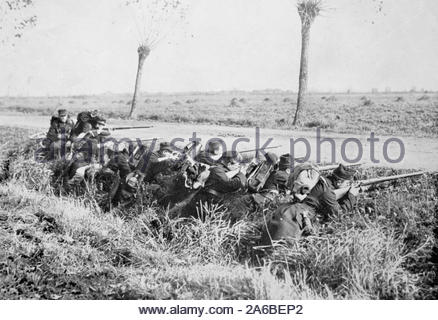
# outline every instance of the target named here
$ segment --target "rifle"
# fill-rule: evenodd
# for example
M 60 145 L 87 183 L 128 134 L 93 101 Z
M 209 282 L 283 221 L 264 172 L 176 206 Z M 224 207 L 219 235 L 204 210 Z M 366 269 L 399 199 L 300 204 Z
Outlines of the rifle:
M 153 128 L 153 126 L 130 126 L 126 127 L 115 127 L 107 128 L 109 127 L 102 128 L 102 130 L 109 131 L 129 130 L 130 129 L 140 129 Z M 35 140 L 44 139 L 46 136 L 46 132 L 38 132 L 38 133 L 30 135 L 29 138 L 31 140 Z M 83 138 L 85 135 L 81 133 L 82 134 L 77 137 L 79 138 Z M 147 140 L 141 140 L 144 141 L 149 141 Z
M 266 149 L 274 149 L 279 148 L 282 146 L 280 145 L 276 146 L 268 147 L 263 148 L 253 149 L 241 151 L 238 152 L 241 153 L 246 153 L 255 152 L 259 150 Z
M 125 127 L 107 127 L 103 128 L 103 130 L 114 131 L 123 130 L 138 129 L 142 129 L 153 128 L 153 126 L 129 126 Z
M 350 186 L 344 188 L 336 189 L 334 191 L 336 196 L 336 200 L 340 199 L 341 198 L 346 194 L 348 193 L 351 188 L 360 188 L 361 192 L 366 190 L 367 189 L 372 185 L 379 184 L 384 182 L 393 181 L 405 178 L 414 177 L 420 176 L 426 173 L 425 171 L 418 171 L 418 172 L 403 174 L 385 177 L 379 178 L 374 178 L 355 182 Z
M 154 138 L 144 139 L 140 139 L 140 141 L 150 141 L 163 139 L 160 137 L 156 137 Z

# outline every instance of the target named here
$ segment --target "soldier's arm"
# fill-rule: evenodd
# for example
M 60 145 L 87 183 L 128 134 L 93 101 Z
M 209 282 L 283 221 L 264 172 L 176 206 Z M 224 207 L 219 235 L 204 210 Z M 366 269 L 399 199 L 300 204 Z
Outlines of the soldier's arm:
M 75 123 L 72 119 L 68 119 L 68 124 L 67 122 L 66 130 L 65 134 L 66 134 L 68 140 L 71 140 L 72 136 L 72 132 L 75 125 Z
M 352 210 L 357 202 L 357 197 L 352 194 L 349 192 L 342 197 L 342 198 L 338 200 L 338 202 L 340 206 L 344 211 L 348 211 Z
M 120 177 L 123 179 L 125 179 L 128 174 L 131 173 L 131 170 L 128 159 L 127 157 L 122 155 L 118 157 L 118 165 Z
M 147 170 L 149 170 L 151 164 L 153 163 L 157 163 L 158 161 L 158 157 L 156 153 L 155 152 L 147 151 L 142 155 L 142 156 L 138 164 L 137 165 L 137 170 L 143 173 L 144 174 L 146 174 Z
M 284 172 L 279 171 L 281 172 L 277 172 L 274 176 L 274 183 L 275 185 L 279 191 L 281 190 L 283 191 L 287 189 L 288 175 L 283 171 Z
M 82 126 L 82 128 L 81 133 L 80 133 L 76 136 L 77 135 L 72 135 L 71 138 L 73 141 L 76 141 L 81 139 L 88 138 L 93 136 L 92 129 L 92 125 L 89 123 L 84 123 Z
M 264 187 L 263 185 L 263 190 L 273 190 L 277 189 L 275 178 L 275 172 L 272 172 L 269 177 L 265 183 Z
M 53 142 L 59 140 L 58 133 L 59 135 L 58 128 L 55 122 L 54 121 L 52 122 L 47 134 L 47 138 L 51 140 Z
M 234 178 L 230 178 L 224 173 L 226 172 L 218 172 L 220 173 L 215 173 L 219 176 L 218 186 L 220 190 L 218 190 L 225 193 L 228 192 L 233 192 L 238 190 L 244 186 L 246 185 L 246 177 L 241 173 L 237 174 Z
M 336 196 L 334 192 L 332 190 L 328 190 L 322 194 L 321 203 L 323 213 L 324 211 L 325 218 L 338 215 L 339 214 L 340 206 L 337 200 L 336 201 Z

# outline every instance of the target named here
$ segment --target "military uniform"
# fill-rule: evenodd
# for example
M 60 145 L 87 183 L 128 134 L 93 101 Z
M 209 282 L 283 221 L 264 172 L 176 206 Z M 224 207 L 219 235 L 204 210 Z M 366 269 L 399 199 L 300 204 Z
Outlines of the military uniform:
M 155 181 L 159 175 L 164 176 L 170 175 L 175 172 L 180 164 L 180 162 L 172 158 L 165 159 L 164 151 L 166 151 L 170 153 L 174 151 L 171 148 L 169 143 L 165 142 L 160 143 L 160 148 L 158 152 L 152 152 L 148 154 L 149 150 L 145 152 L 137 165 L 136 170 L 142 174 L 145 182 L 151 183 Z
M 207 181 L 205 185 L 205 189 L 209 191 L 213 194 L 215 193 L 222 194 L 229 193 L 237 191 L 246 185 L 246 178 L 244 174 L 240 172 L 233 178 L 229 178 L 225 173 L 231 171 L 222 164 L 218 164 L 210 169 L 210 174 Z
M 58 110 L 58 115 L 52 117 L 50 123 L 50 127 L 46 136 L 46 140 L 44 144 L 50 148 L 50 159 L 59 158 L 61 154 L 66 154 L 68 150 L 61 151 L 62 147 L 65 147 L 69 145 L 69 143 L 71 132 L 74 126 L 74 122 L 68 115 L 66 109 Z M 62 122 L 62 118 L 66 120 Z
M 280 156 L 280 160 L 278 165 L 278 169 L 273 172 L 265 183 L 264 190 L 275 190 L 281 193 L 286 193 L 288 188 L 288 184 L 290 172 L 290 154 L 285 154 Z
M 266 182 L 264 187 L 263 190 L 267 191 L 271 190 L 275 190 L 282 193 L 285 193 L 287 189 L 287 184 L 289 176 L 289 173 L 285 171 L 281 170 L 277 170 L 272 173 Z
M 225 164 L 239 156 L 236 152 L 230 152 L 232 151 L 224 153 L 220 163 L 210 168 L 210 173 L 203 189 L 199 191 L 189 204 L 182 211 L 184 216 L 196 215 L 196 208 L 199 203 L 223 203 L 224 197 L 228 194 L 236 192 L 246 187 L 247 181 L 245 175 L 240 172 L 230 179 L 226 173 L 231 171 Z
M 99 116 L 97 111 L 91 111 L 86 112 L 82 112 L 78 114 L 77 118 L 77 122 L 72 130 L 71 135 L 72 140 L 78 139 L 76 138 L 83 133 L 89 133 L 85 136 L 88 138 L 95 138 L 109 135 L 109 133 L 102 133 L 102 131 L 99 135 L 96 131 L 98 128 L 99 123 L 104 124 L 106 120 L 103 117 Z
M 103 166 L 97 162 L 96 156 L 91 156 L 90 159 L 88 152 L 80 152 L 75 154 L 73 159 L 71 161 L 67 174 L 68 179 L 67 184 L 67 189 L 71 189 L 73 186 L 78 185 L 83 181 L 87 173 L 90 169 L 93 173 L 99 171 Z
M 304 203 L 295 203 L 293 204 L 286 204 L 282 205 L 273 212 L 269 213 L 266 217 L 266 227 L 263 231 L 261 241 L 262 244 L 268 245 L 272 244 L 271 240 L 292 239 L 298 239 L 307 234 L 313 232 L 310 221 L 314 215 L 314 210 Z
M 106 130 L 100 130 L 99 127 L 105 125 L 106 120 L 98 115 L 96 110 L 92 112 L 82 112 L 78 115 L 76 124 L 72 130 L 71 135 L 71 139 L 73 143 L 73 149 L 76 153 L 80 152 L 86 154 L 89 161 L 98 154 L 99 144 L 103 142 L 105 138 L 109 136 L 110 132 Z M 78 137 L 82 135 L 81 139 Z
M 222 146 L 220 142 L 216 140 L 213 140 L 208 143 L 206 150 L 201 151 L 194 160 L 201 163 L 206 164 L 210 166 L 216 165 L 219 161 L 221 157 L 221 155 L 220 150 Z
M 113 205 L 117 205 L 125 199 L 133 195 L 137 190 L 129 185 L 127 180 L 131 173 L 132 169 L 129 163 L 129 153 L 125 150 L 123 151 L 114 153 L 111 157 L 109 161 L 105 167 L 109 169 L 115 174 L 115 178 L 112 182 L 109 194 L 109 198 Z
M 328 178 L 321 177 L 317 184 L 310 192 L 303 202 L 314 210 L 324 221 L 330 217 L 338 215 L 341 209 L 345 211 L 350 210 L 353 208 L 356 202 L 356 197 L 349 193 L 348 193 L 342 198 L 336 201 L 336 196 L 333 190 L 335 189 L 332 179 L 330 177 Z
M 132 171 L 129 163 L 129 156 L 128 152 L 124 150 L 125 151 L 114 153 L 107 165 L 107 167 L 117 174 L 117 171 L 119 175 L 122 180 L 126 180 L 126 178 L 131 172 Z
M 59 116 L 64 114 L 62 113 L 58 116 L 53 116 L 50 122 L 50 127 L 46 137 L 52 141 L 52 142 L 56 142 L 65 137 L 65 140 L 69 140 L 71 132 L 74 126 L 74 122 L 67 114 L 67 120 L 64 122 L 61 121 Z
M 262 242 L 265 244 L 270 244 L 270 240 L 277 240 L 287 238 L 298 238 L 305 234 L 310 234 L 314 233 L 311 221 L 317 215 L 325 220 L 332 216 L 338 215 L 340 210 L 351 210 L 356 202 L 356 198 L 353 194 L 348 193 L 342 198 L 337 200 L 334 191 L 340 182 L 351 180 L 355 171 L 349 170 L 342 165 L 335 169 L 330 177 L 326 178 L 319 176 L 319 172 L 315 171 L 312 165 L 305 165 L 296 169 L 292 177 L 293 191 L 298 186 L 302 189 L 310 190 L 302 201 L 291 204 L 286 204 L 278 208 L 275 212 L 271 213 L 266 217 L 267 221 L 267 227 L 264 233 Z M 306 179 L 299 181 L 302 173 Z
M 213 159 L 211 154 L 204 150 L 199 153 L 195 159 L 195 161 L 212 166 L 216 164 L 217 164 L 218 160 L 215 160 Z

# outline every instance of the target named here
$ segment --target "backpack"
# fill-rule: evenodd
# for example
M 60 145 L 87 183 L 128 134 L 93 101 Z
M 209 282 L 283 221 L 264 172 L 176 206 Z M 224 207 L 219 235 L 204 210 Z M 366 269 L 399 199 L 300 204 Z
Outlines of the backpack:
M 285 204 L 281 206 L 273 212 L 269 213 L 266 217 L 266 227 L 262 235 L 262 244 L 271 245 L 272 240 L 293 239 L 298 239 L 302 237 L 303 231 L 309 220 L 312 213 L 311 209 L 307 205 L 300 203 L 295 203 L 293 204 Z
M 247 171 L 246 175 L 247 179 L 248 190 L 252 192 L 259 192 L 264 186 L 271 174 L 274 170 L 274 165 L 267 161 L 263 161 L 258 164 L 251 164 Z

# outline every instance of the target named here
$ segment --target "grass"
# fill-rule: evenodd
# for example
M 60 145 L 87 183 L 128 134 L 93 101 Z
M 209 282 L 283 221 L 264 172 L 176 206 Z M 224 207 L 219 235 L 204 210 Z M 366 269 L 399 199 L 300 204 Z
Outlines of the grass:
M 116 209 L 105 213 L 86 195 L 79 197 L 57 195 L 47 175 L 53 164 L 36 164 L 31 158 L 31 148 L 23 141 L 29 131 L 1 128 L 0 143 L 10 139 L 7 173 L 0 181 L 0 297 L 4 299 L 275 299 L 426 299 L 437 298 L 437 192 L 438 184 L 436 176 L 428 174 L 421 178 L 387 184 L 361 195 L 355 211 L 341 214 L 326 223 L 316 223 L 317 235 L 289 245 L 262 250 L 256 248 L 263 223 L 262 212 L 239 214 L 243 217 L 232 225 L 226 218 L 230 213 L 223 207 L 205 207 L 201 214 L 203 219 L 170 219 L 166 211 L 146 196 L 128 209 Z M 360 178 L 394 174 L 401 171 L 384 168 L 360 169 Z
M 232 92 L 177 94 L 140 95 L 138 106 L 138 118 L 147 121 L 156 121 L 196 123 L 237 126 L 256 126 L 267 128 L 310 130 L 309 123 L 328 123 L 326 130 L 342 133 L 360 133 L 369 134 L 370 130 L 378 134 L 423 137 L 438 137 L 438 97 L 436 93 L 373 93 L 366 96 L 362 94 L 310 94 L 308 107 L 302 113 L 302 124 L 296 127 L 292 125 L 296 105 L 294 93 L 280 91 Z M 130 95 L 109 95 L 95 96 L 74 96 L 70 97 L 24 98 L 0 97 L 0 112 L 34 113 L 41 115 L 50 115 L 58 108 L 63 107 L 74 113 L 87 109 L 87 105 L 97 105 L 109 118 L 123 118 L 127 116 L 130 102 Z M 363 116 L 366 109 L 366 117 Z

